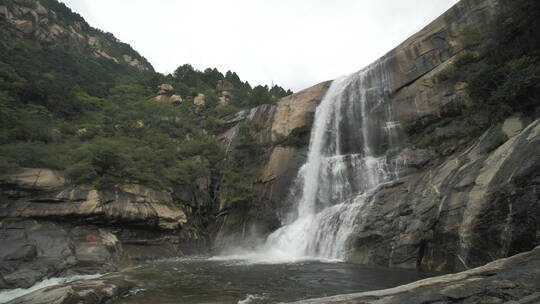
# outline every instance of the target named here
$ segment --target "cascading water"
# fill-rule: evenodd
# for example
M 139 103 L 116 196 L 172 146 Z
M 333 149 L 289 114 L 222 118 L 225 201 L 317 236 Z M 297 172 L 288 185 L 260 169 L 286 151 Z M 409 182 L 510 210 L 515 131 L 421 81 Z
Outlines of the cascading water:
M 293 211 L 286 224 L 270 235 L 263 247 L 256 252 L 244 257 L 256 261 L 277 262 L 310 259 L 341 260 L 345 258 L 347 239 L 353 230 L 355 219 L 369 194 L 380 185 L 398 177 L 399 164 L 388 157 L 400 147 L 399 123 L 392 120 L 392 113 L 388 101 L 387 84 L 383 64 L 376 63 L 357 73 L 334 80 L 317 109 L 311 135 L 307 162 L 301 168 L 295 182 L 289 201 L 297 202 L 297 209 Z

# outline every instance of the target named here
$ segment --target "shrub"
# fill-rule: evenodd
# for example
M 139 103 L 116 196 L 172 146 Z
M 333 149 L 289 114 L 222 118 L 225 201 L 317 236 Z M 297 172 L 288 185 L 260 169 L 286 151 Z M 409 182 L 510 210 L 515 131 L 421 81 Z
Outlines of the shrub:
M 452 80 L 456 79 L 458 77 L 457 72 L 455 65 L 451 64 L 441 70 L 437 76 L 437 79 L 441 82 Z
M 487 144 L 484 150 L 485 153 L 489 153 L 495 150 L 500 146 L 505 143 L 508 139 L 508 138 L 505 133 L 500 130 L 499 130 L 491 134 L 491 135 Z

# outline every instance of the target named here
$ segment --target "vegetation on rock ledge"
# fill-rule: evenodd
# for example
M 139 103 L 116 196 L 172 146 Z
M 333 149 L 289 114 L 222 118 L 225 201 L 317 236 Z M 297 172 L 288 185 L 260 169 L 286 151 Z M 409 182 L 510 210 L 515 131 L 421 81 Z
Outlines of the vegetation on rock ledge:
M 449 81 L 465 83 L 470 102 L 454 101 L 455 116 L 430 120 L 427 127 L 425 121 L 419 121 L 404 126 L 409 134 L 418 139 L 416 143 L 417 148 L 434 147 L 442 156 L 464 147 L 470 140 L 489 128 L 496 125 L 514 113 L 519 113 L 533 118 L 540 116 L 540 35 L 540 2 L 532 0 L 499 0 L 495 14 L 487 23 L 471 25 L 463 29 L 461 40 L 463 50 L 454 63 L 443 69 L 437 76 L 439 82 Z M 499 131 L 490 132 L 490 143 L 485 152 L 490 152 L 506 141 L 506 136 Z M 435 132 L 437 128 L 441 128 L 441 132 Z M 449 144 L 454 147 L 446 149 Z

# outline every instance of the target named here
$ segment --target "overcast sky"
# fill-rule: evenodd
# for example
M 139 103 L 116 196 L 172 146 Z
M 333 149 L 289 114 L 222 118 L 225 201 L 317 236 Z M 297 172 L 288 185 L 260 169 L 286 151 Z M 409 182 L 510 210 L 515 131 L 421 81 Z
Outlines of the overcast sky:
M 151 62 L 157 72 L 172 73 L 180 64 L 189 63 L 201 70 L 214 66 L 224 73 L 228 70 L 236 71 L 243 80 L 248 80 L 251 85 L 276 83 L 284 87 L 297 91 L 323 81 L 356 71 L 380 57 L 455 4 L 459 0 L 152 0 L 60 0 L 81 15 L 93 26 L 112 33 L 121 40 L 130 44 Z

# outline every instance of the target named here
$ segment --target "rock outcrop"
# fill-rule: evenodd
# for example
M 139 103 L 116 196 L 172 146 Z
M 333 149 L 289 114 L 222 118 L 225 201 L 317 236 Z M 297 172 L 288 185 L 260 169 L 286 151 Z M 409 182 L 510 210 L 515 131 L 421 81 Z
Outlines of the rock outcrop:
M 92 304 L 101 304 L 110 303 L 115 300 L 128 293 L 135 285 L 120 276 L 113 276 L 103 278 L 88 280 L 81 280 L 41 289 L 8 302 L 10 304 L 75 304 L 79 303 Z
M 478 268 L 459 273 L 426 279 L 394 288 L 389 289 L 300 301 L 294 304 L 302 304 L 361 303 L 368 304 L 372 303 L 399 304 L 457 303 L 470 304 L 492 303 L 497 304 L 532 304 L 540 302 L 540 248 L 538 247 L 532 251 L 520 254 L 509 258 L 498 260 Z
M 168 84 L 162 84 L 158 86 L 158 95 L 154 99 L 157 101 L 166 103 L 171 104 L 178 104 L 182 102 L 183 102 L 183 98 L 180 95 L 174 94 L 174 89 L 172 85 Z
M 155 190 L 138 185 L 125 185 L 115 189 L 98 191 L 89 186 L 82 185 L 78 186 L 70 185 L 61 172 L 44 169 L 22 169 L 12 174 L 0 176 L 1 201 L 0 201 L 0 288 L 28 287 L 45 277 L 55 275 L 84 274 L 116 270 L 142 259 L 177 256 L 182 254 L 181 230 L 187 222 L 187 218 L 183 211 L 173 203 L 171 193 Z
M 404 123 L 428 118 L 432 116 L 441 117 L 454 110 L 457 101 L 467 99 L 463 83 L 445 82 L 437 81 L 437 74 L 449 65 L 463 50 L 459 41 L 461 32 L 467 25 L 483 23 L 493 13 L 496 0 L 462 0 L 441 16 L 380 59 L 384 64 L 385 73 L 388 80 L 388 89 L 397 119 Z
M 470 149 L 452 156 L 441 162 L 432 154 L 421 157 L 425 150 L 409 150 L 405 152 L 409 158 L 415 157 L 424 161 L 407 161 L 409 175 L 391 184 L 383 186 L 374 196 L 358 217 L 358 227 L 354 234 L 350 260 L 358 263 L 375 264 L 393 267 L 418 268 L 441 271 L 454 271 L 482 265 L 493 260 L 529 250 L 540 243 L 540 137 L 540 120 L 536 120 L 490 154 L 483 151 L 488 143 L 488 132 L 474 143 Z
M 198 95 L 194 97 L 193 102 L 195 105 L 200 106 L 204 106 L 206 102 L 206 98 L 204 94 L 200 93 L 198 93 Z
M 383 56 L 377 61 L 382 67 L 385 80 L 385 88 L 397 119 L 404 124 L 435 117 L 442 117 L 454 111 L 457 101 L 467 100 L 463 83 L 445 82 L 438 81 L 437 77 L 438 73 L 450 65 L 463 50 L 459 40 L 461 31 L 467 26 L 483 22 L 493 13 L 496 0 L 462 0 L 449 10 L 420 31 Z M 368 80 L 375 85 L 378 77 L 377 73 L 373 73 L 373 78 Z M 295 115 L 284 110 L 285 117 Z M 278 103 L 285 105 L 287 97 Z M 280 133 L 280 127 L 276 126 L 276 131 Z

